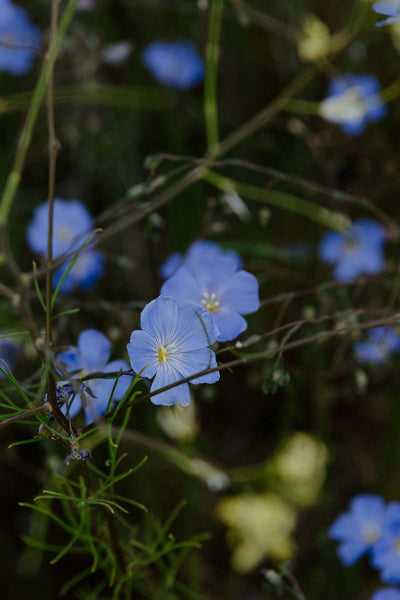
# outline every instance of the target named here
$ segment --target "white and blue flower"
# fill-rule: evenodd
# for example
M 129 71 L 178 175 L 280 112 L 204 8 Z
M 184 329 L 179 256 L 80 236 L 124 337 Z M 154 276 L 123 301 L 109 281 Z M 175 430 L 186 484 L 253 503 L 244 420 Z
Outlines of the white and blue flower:
M 194 310 L 205 310 L 213 317 L 219 333 L 217 339 L 221 341 L 233 340 L 247 328 L 247 323 L 243 316 L 257 311 L 260 305 L 257 279 L 249 272 L 242 270 L 238 271 L 235 261 L 221 256 L 210 256 L 206 254 L 197 256 L 196 260 L 187 265 L 182 266 L 173 276 L 164 283 L 161 289 L 161 295 L 172 297 L 181 303 L 188 303 Z
M 359 362 L 362 364 L 372 363 L 378 365 L 386 363 L 392 353 L 400 352 L 400 337 L 395 331 L 393 327 L 376 327 L 368 331 L 368 341 L 356 341 L 354 347 L 356 356 Z
M 105 335 L 94 329 L 86 329 L 79 334 L 77 347 L 71 347 L 57 355 L 57 360 L 63 364 L 69 378 L 73 381 L 95 372 L 109 373 L 130 370 L 126 361 L 120 359 L 109 362 L 111 347 L 111 343 Z M 84 392 L 89 386 L 90 392 L 85 393 L 85 403 L 79 395 L 74 396 L 71 391 L 72 400 L 67 413 L 72 418 L 84 408 L 86 422 L 91 422 L 97 419 L 106 412 L 111 396 L 113 402 L 121 401 L 127 391 L 132 380 L 129 375 L 121 375 L 116 382 L 115 378 L 89 379 L 82 387 Z
M 342 76 L 334 78 L 330 82 L 327 96 L 321 103 L 319 109 L 319 115 L 328 121 L 339 125 L 342 130 L 349 135 L 354 136 L 361 134 L 367 126 L 368 122 L 375 122 L 381 120 L 386 114 L 387 108 L 380 96 L 381 87 L 379 81 L 373 76 L 369 74 L 353 74 L 349 73 Z
M 349 566 L 353 564 L 363 555 L 370 551 L 381 538 L 387 512 L 387 508 L 382 497 L 377 495 L 361 494 L 352 499 L 350 503 L 350 510 L 338 516 L 329 529 L 328 534 L 330 538 L 339 542 L 338 553 L 340 560 L 345 566 Z
M 80 201 L 75 199 L 67 200 L 55 197 L 53 216 L 53 233 L 52 248 L 53 260 L 65 254 L 77 251 L 94 228 L 94 221 L 89 211 Z M 88 249 L 80 252 L 77 259 L 62 284 L 61 292 L 71 292 L 78 288 L 90 289 L 103 274 L 105 261 L 102 253 L 96 250 Z M 34 213 L 33 219 L 27 229 L 27 242 L 31 249 L 42 256 L 47 256 L 48 201 L 38 206 Z M 53 282 L 54 286 L 58 285 L 72 261 L 68 261 L 55 271 Z
M 201 310 L 196 313 L 190 305 L 181 306 L 174 298 L 160 297 L 147 304 L 141 314 L 141 329 L 132 332 L 128 346 L 128 352 L 133 370 L 142 376 L 154 380 L 151 386 L 151 393 L 204 370 L 217 367 L 215 354 L 209 347 L 216 340 L 217 332 L 214 322 L 209 313 Z M 177 404 L 187 407 L 190 403 L 190 392 L 188 383 L 184 383 L 152 396 L 151 400 L 154 404 L 171 406 Z M 219 380 L 219 372 L 215 371 L 193 379 L 192 384 L 213 383 Z
M 387 236 L 386 230 L 379 222 L 368 219 L 361 219 L 354 222 L 350 229 L 344 233 L 334 232 L 328 232 L 322 239 L 319 245 L 319 256 L 325 262 L 335 265 L 334 272 L 334 278 L 341 283 L 352 283 L 359 275 L 376 275 L 384 269 L 385 261 L 383 249 Z

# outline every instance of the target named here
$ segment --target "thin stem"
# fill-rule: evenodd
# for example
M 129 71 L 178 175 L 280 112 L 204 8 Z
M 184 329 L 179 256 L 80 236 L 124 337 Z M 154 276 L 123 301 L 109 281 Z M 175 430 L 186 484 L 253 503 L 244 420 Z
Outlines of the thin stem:
M 219 137 L 218 130 L 217 88 L 217 74 L 219 54 L 219 46 L 222 22 L 222 17 L 224 4 L 224 0 L 212 0 L 208 34 L 208 42 L 206 50 L 206 62 L 204 88 L 204 113 L 205 117 L 208 151 L 211 152 L 218 144 Z
M 41 71 L 28 112 L 25 124 L 20 135 L 15 158 L 12 170 L 7 179 L 4 191 L 0 200 L 0 225 L 7 223 L 10 210 L 12 206 L 20 181 L 28 150 L 32 139 L 33 131 L 46 90 L 47 81 L 51 74 L 55 60 L 59 52 L 66 30 L 70 23 L 79 0 L 69 0 L 61 19 L 56 36 L 52 43 Z

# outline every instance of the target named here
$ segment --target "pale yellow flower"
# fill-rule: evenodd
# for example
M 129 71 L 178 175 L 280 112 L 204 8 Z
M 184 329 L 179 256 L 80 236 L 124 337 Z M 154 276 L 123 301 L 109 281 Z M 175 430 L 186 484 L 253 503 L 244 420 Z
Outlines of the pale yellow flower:
M 287 503 L 278 496 L 270 493 L 262 494 L 247 494 L 228 497 L 220 501 L 217 507 L 217 513 L 219 517 L 229 528 L 227 538 L 230 545 L 234 546 L 231 562 L 234 570 L 240 573 L 246 573 L 257 567 L 266 556 L 279 561 L 291 558 L 295 550 L 295 543 L 290 537 L 294 529 L 296 521 L 296 511 Z
M 322 486 L 325 478 L 326 470 L 328 459 L 328 450 L 324 443 L 317 440 L 309 434 L 300 432 L 296 432 L 288 438 L 274 460 L 273 465 L 275 471 L 284 486 L 285 493 L 289 496 L 291 500 L 301 505 L 309 505 L 314 501 Z

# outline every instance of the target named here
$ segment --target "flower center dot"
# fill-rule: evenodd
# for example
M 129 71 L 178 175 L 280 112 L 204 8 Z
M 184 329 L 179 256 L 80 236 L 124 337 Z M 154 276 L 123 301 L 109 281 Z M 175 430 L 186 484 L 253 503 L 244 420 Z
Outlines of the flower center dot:
M 365 541 L 372 544 L 378 540 L 380 536 L 380 528 L 377 526 L 372 524 L 368 524 L 364 529 L 363 533 L 363 537 Z
M 158 359 L 160 363 L 167 362 L 169 357 L 169 350 L 168 350 L 166 345 L 163 345 L 158 348 Z
M 218 299 L 216 298 L 216 294 L 214 293 L 208 294 L 210 293 L 204 292 L 203 297 L 204 298 L 200 301 L 204 309 L 210 312 L 214 312 L 218 310 L 220 307 L 220 303 Z

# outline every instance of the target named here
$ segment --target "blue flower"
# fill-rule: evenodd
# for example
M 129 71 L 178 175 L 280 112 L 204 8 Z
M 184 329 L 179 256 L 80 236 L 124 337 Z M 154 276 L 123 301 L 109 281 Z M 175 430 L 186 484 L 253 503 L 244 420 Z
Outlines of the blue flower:
M 56 359 L 64 365 L 71 379 L 81 378 L 91 373 L 98 372 L 110 373 L 130 370 L 125 360 L 116 360 L 109 362 L 111 343 L 102 333 L 94 329 L 88 329 L 81 332 L 78 337 L 78 345 L 58 354 Z M 122 375 L 115 384 L 115 378 L 105 379 L 90 379 L 79 388 L 84 392 L 89 388 L 91 393 L 85 393 L 86 407 L 83 403 L 80 395 L 73 396 L 69 408 L 69 414 L 72 419 L 84 406 L 86 422 L 91 422 L 106 412 L 111 395 L 114 402 L 122 399 L 127 391 L 132 380 L 129 375 Z M 63 388 L 70 392 L 70 388 L 63 383 Z
M 53 230 L 53 239 L 52 248 L 53 258 L 57 258 L 66 253 L 70 253 L 78 249 L 94 228 L 94 220 L 87 208 L 78 200 L 66 200 L 59 198 L 55 198 L 54 205 Z M 61 287 L 61 291 L 70 292 L 78 288 L 89 289 L 104 273 L 104 256 L 101 252 L 89 249 L 81 251 L 76 261 Z M 27 229 L 27 242 L 31 249 L 42 256 L 47 255 L 48 201 L 39 205 L 35 210 L 33 219 Z M 53 283 L 56 287 L 70 264 L 70 261 L 61 266 L 55 273 Z
M 325 119 L 333 123 L 338 124 L 343 131 L 351 136 L 361 134 L 365 129 L 369 121 L 375 122 L 380 120 L 386 115 L 387 109 L 380 96 L 381 86 L 377 79 L 373 76 L 369 74 L 363 74 L 357 75 L 349 73 L 339 77 L 332 79 L 329 86 L 328 94 L 324 101 L 320 104 L 320 115 Z
M 0 0 L 0 42 L 13 47 L 9 48 L 0 45 L 0 71 L 5 71 L 14 75 L 22 75 L 28 71 L 31 67 L 35 56 L 35 51 L 31 49 L 23 49 L 28 46 L 37 47 L 41 44 L 41 34 L 39 29 L 31 23 L 25 10 L 15 5 L 9 0 Z
M 381 537 L 373 549 L 371 559 L 371 563 L 373 567 L 381 570 L 380 578 L 383 582 L 393 584 L 400 583 L 400 502 L 391 502 L 388 507 L 388 513 L 386 517 Z
M 199 259 L 201 259 L 205 256 L 221 256 L 234 260 L 237 269 L 241 269 L 243 262 L 241 257 L 235 250 L 229 249 L 225 249 L 215 242 L 207 240 L 197 240 L 190 245 L 185 254 L 177 252 L 170 255 L 161 265 L 159 271 L 159 275 L 164 279 L 170 278 L 183 265 L 189 266 Z
M 242 315 L 250 314 L 258 310 L 260 304 L 257 279 L 247 271 L 242 270 L 236 271 L 236 264 L 233 260 L 218 256 L 211 256 L 207 255 L 199 256 L 189 265 L 184 265 L 169 279 L 164 283 L 161 289 L 162 295 L 176 298 L 181 303 L 187 303 L 197 310 L 206 310 L 213 316 L 219 333 L 217 338 L 220 342 L 234 339 L 247 328 L 247 323 Z
M 378 590 L 372 595 L 371 600 L 400 600 L 400 590 L 396 588 L 390 587 L 386 587 L 388 588 L 383 588 Z
M 344 565 L 349 566 L 356 562 L 360 557 L 372 549 L 381 537 L 387 510 L 383 499 L 378 495 L 361 494 L 353 498 L 350 503 L 350 510 L 340 515 L 333 523 L 329 529 L 328 533 L 330 538 L 340 542 L 338 550 L 339 557 Z
M 335 265 L 334 276 L 337 281 L 344 283 L 351 283 L 361 274 L 373 275 L 377 274 L 383 270 L 385 261 L 383 247 L 387 236 L 385 228 L 377 221 L 366 219 L 361 219 L 354 222 L 350 229 L 345 233 L 329 232 L 322 239 L 319 246 L 319 255 L 321 259 L 328 263 Z
M 355 344 L 355 351 L 358 361 L 363 364 L 367 363 L 382 364 L 386 363 L 391 353 L 400 351 L 400 336 L 397 335 L 393 327 L 378 327 L 373 329 L 369 330 L 368 335 L 369 340 L 365 342 L 363 341 L 357 341 Z
M 381 0 L 372 4 L 372 9 L 377 13 L 387 16 L 388 18 L 378 22 L 376 24 L 378 27 L 392 24 L 400 20 L 400 0 Z
M 2 333 L 0 339 L 0 369 L 6 370 L 5 366 L 1 360 L 5 362 L 10 370 L 14 369 L 13 368 L 14 362 L 19 350 L 19 346 L 12 337 L 7 337 L 7 334 Z M 0 372 L 0 379 L 5 376 Z
M 198 53 L 194 44 L 189 41 L 182 40 L 170 42 L 160 41 L 155 41 L 149 44 L 144 50 L 142 54 L 143 63 L 159 83 L 178 89 L 188 89 L 194 86 L 203 79 L 204 71 L 204 62 L 202 58 Z
M 215 354 L 208 346 L 216 341 L 217 332 L 213 320 L 207 312 L 201 311 L 197 313 L 189 306 L 181 306 L 172 298 L 160 297 L 146 305 L 141 314 L 141 324 L 142 330 L 136 330 L 132 332 L 128 346 L 128 352 L 133 370 L 145 377 L 150 379 L 155 377 L 151 387 L 152 392 L 195 374 L 205 369 L 217 367 Z M 177 403 L 187 407 L 190 403 L 189 383 L 185 383 L 153 396 L 151 400 L 154 404 L 171 406 Z M 216 371 L 194 379 L 191 383 L 196 384 L 217 382 L 220 373 Z

